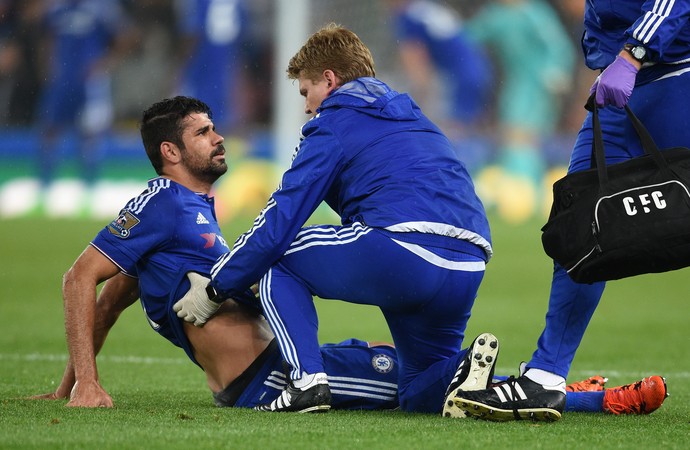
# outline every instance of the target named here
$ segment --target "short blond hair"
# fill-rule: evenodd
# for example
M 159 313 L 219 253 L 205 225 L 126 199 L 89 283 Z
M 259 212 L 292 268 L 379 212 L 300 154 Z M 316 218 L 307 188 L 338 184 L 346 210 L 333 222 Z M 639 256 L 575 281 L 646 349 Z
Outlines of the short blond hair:
M 289 79 L 297 79 L 301 77 L 313 80 L 319 79 L 324 70 L 331 69 L 343 84 L 361 77 L 375 77 L 373 58 L 370 51 L 355 33 L 340 25 L 329 23 L 311 36 L 299 51 L 289 61 L 287 72 Z

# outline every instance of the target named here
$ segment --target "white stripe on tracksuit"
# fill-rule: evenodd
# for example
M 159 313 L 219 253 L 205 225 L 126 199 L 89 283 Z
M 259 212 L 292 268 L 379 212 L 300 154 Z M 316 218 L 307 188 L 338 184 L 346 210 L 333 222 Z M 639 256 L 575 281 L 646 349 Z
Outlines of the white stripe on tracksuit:
M 278 314 L 273 301 L 270 287 L 272 274 L 272 270 L 270 268 L 260 283 L 260 294 L 265 316 L 274 332 L 285 361 L 292 366 L 291 379 L 300 379 L 303 371 L 299 361 L 295 346 L 281 318 Z M 312 227 L 305 229 L 298 233 L 285 255 L 315 246 L 327 246 L 347 244 L 352 242 L 369 233 L 372 229 L 356 222 L 348 227 L 341 228 L 337 231 L 331 227 Z
M 372 231 L 372 228 L 363 226 L 361 223 L 355 222 L 346 228 L 344 227 L 337 231 L 331 227 L 322 228 L 320 227 L 311 227 L 303 230 L 298 234 L 293 242 L 285 253 L 287 255 L 314 246 L 323 246 L 340 245 L 350 243 L 358 239 L 362 236 Z
M 492 245 L 484 238 L 478 234 L 465 229 L 442 223 L 422 221 L 411 221 L 397 224 L 385 227 L 386 230 L 394 232 L 415 232 L 440 235 L 468 241 L 484 249 L 488 259 L 490 259 L 493 253 Z
M 661 0 L 655 2 L 653 9 L 650 12 L 646 12 L 643 20 L 637 28 L 633 32 L 633 37 L 644 44 L 649 43 L 654 34 L 665 18 L 666 19 L 670 14 L 670 12 L 674 5 L 675 0 Z
M 265 216 L 268 211 L 277 205 L 276 201 L 271 197 L 264 208 L 254 221 L 251 229 L 240 236 L 235 243 L 231 252 L 225 254 L 219 258 L 213 266 L 210 273 L 212 279 L 214 279 L 227 262 L 237 251 L 243 247 L 256 230 L 262 227 L 265 223 Z
M 284 323 L 278 314 L 273 303 L 270 289 L 272 274 L 272 269 L 269 269 L 260 282 L 260 295 L 264 310 L 264 314 L 270 325 L 279 344 L 282 355 L 286 362 L 292 366 L 291 379 L 301 379 L 302 371 L 294 344 L 287 331 Z
M 433 265 L 450 270 L 456 270 L 470 272 L 478 272 L 486 270 L 486 263 L 483 261 L 453 261 L 445 259 L 439 256 L 419 245 L 407 243 L 392 239 L 392 241 L 415 254 Z
M 328 376 L 329 385 L 333 394 L 355 397 L 378 399 L 390 401 L 394 400 L 397 394 L 397 384 L 377 381 L 364 378 L 340 377 Z M 264 382 L 264 385 L 281 390 L 285 388 L 287 381 L 284 374 L 274 370 Z

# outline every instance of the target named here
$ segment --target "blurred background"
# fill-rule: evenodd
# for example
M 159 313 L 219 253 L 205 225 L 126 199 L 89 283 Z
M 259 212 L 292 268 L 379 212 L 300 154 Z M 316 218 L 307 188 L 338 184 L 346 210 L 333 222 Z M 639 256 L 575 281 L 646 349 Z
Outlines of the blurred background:
M 585 113 L 583 106 L 594 75 L 585 69 L 580 57 L 583 5 L 581 0 L 149 0 L 0 0 L 0 218 L 43 216 L 111 219 L 129 198 L 141 192 L 154 173 L 140 143 L 137 126 L 142 110 L 160 99 L 181 93 L 201 98 L 213 108 L 215 124 L 225 137 L 231 171 L 215 187 L 220 222 L 258 213 L 276 186 L 298 141 L 299 127 L 307 120 L 297 86 L 285 76 L 288 61 L 310 34 L 331 20 L 355 31 L 373 52 L 378 77 L 400 92 L 409 92 L 422 108 L 446 133 L 475 178 L 478 191 L 488 210 L 504 221 L 517 224 L 548 214 L 551 183 L 563 175 L 572 145 Z

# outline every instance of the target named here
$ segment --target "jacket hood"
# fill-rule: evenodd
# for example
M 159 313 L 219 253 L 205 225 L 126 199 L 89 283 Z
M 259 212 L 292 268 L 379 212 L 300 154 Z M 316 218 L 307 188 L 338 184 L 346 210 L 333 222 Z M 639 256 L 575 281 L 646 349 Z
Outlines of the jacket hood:
M 421 117 L 421 110 L 409 95 L 399 93 L 391 89 L 384 83 L 376 78 L 368 77 L 362 77 L 347 83 L 335 90 L 324 100 L 319 108 L 319 112 L 334 107 L 356 109 L 366 114 L 384 119 L 401 121 L 416 120 Z

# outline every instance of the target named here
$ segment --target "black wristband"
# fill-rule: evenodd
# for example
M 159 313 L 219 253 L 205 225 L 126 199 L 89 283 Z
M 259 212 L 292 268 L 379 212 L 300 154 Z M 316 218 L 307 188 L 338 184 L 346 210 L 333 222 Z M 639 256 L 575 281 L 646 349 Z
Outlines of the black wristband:
M 208 297 L 210 301 L 219 304 L 221 303 L 226 299 L 220 295 L 213 286 L 209 283 L 205 289 Z

